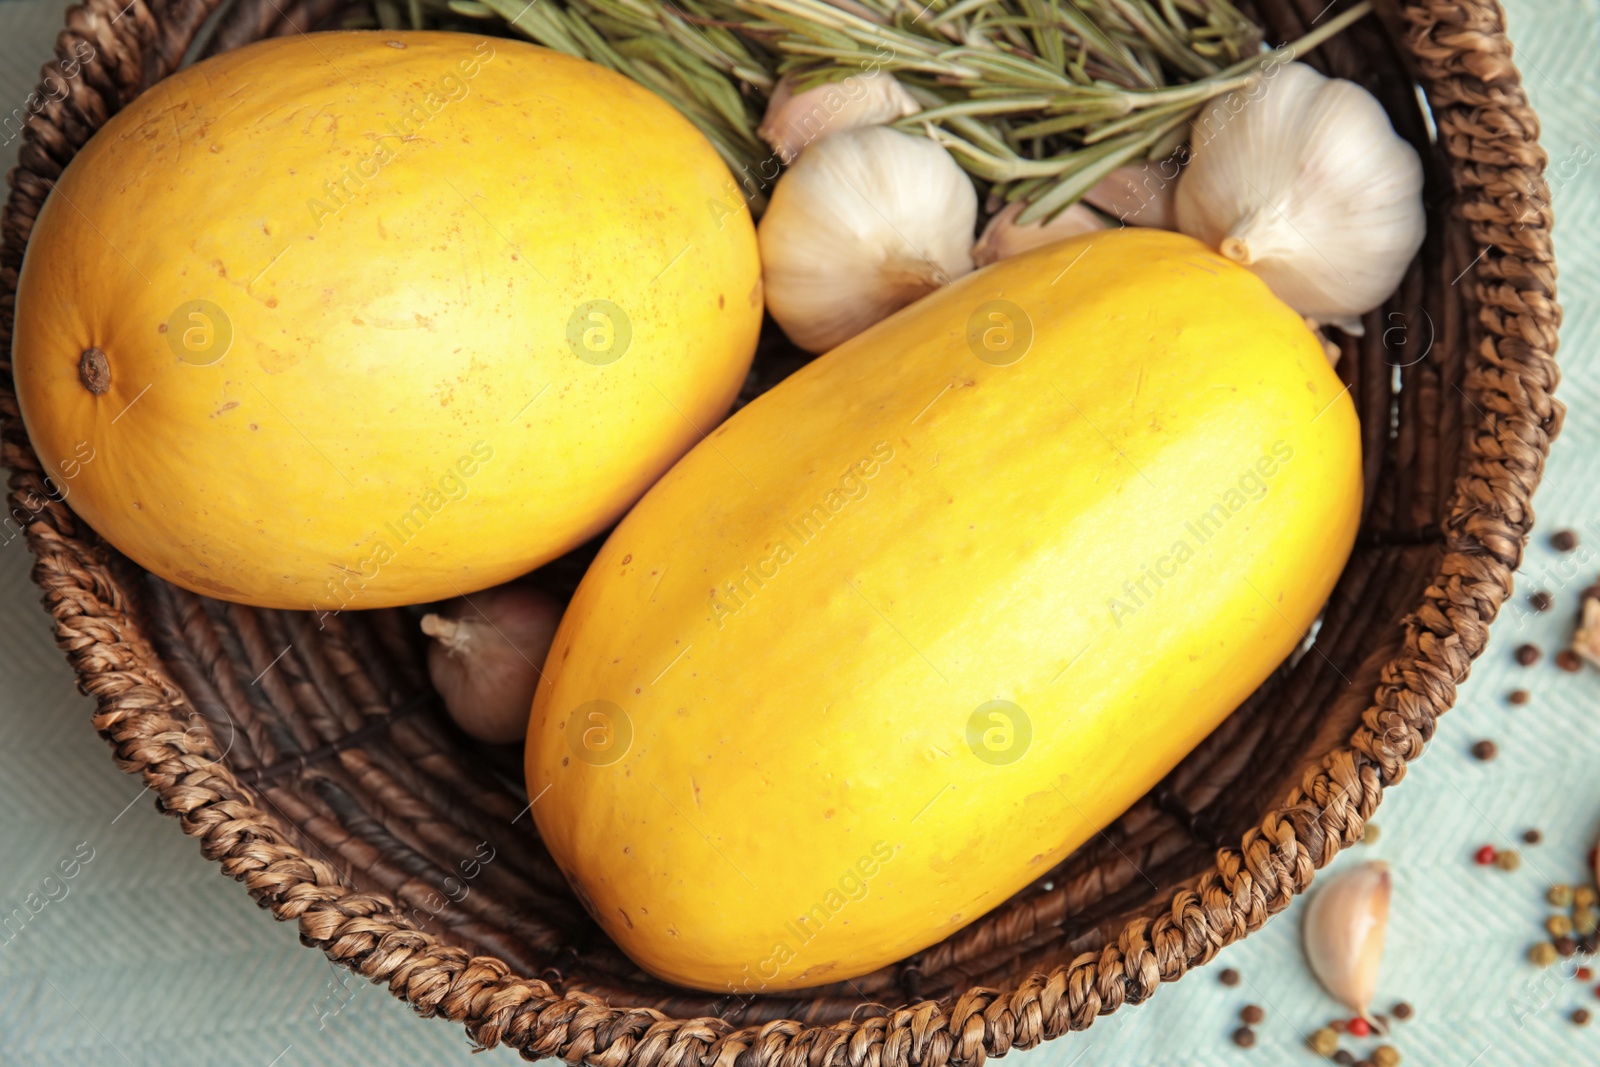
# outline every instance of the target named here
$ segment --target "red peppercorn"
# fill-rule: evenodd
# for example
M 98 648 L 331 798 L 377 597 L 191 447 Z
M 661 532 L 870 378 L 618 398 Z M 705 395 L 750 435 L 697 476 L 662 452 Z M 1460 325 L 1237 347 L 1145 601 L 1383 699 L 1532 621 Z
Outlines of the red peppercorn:
M 1364 1038 L 1371 1035 L 1371 1026 L 1365 1018 L 1355 1017 L 1350 1020 L 1347 1024 L 1347 1032 L 1353 1036 L 1359 1038 Z
M 1588 981 L 1592 979 L 1593 973 L 1591 969 L 1587 967 L 1579 967 L 1576 972 L 1576 978 L 1581 981 Z
M 1483 845 L 1474 855 L 1475 862 L 1480 865 L 1490 865 L 1494 863 L 1497 855 L 1496 849 L 1491 845 Z

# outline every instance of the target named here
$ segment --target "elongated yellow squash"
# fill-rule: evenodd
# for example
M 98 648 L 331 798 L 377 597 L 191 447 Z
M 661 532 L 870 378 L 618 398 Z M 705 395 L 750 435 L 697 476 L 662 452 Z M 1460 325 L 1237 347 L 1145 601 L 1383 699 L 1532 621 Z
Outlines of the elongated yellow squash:
M 1092 235 L 1003 262 L 945 288 L 812 363 L 725 423 L 677 464 L 616 529 L 581 585 L 560 629 L 534 706 L 526 772 L 540 833 L 599 923 L 643 967 L 677 983 L 743 995 L 835 981 L 870 971 L 946 937 L 1004 901 L 1121 813 L 1214 728 L 1301 640 L 1332 588 L 1353 543 L 1362 498 L 1358 427 L 1352 403 L 1305 323 L 1252 275 L 1180 234 L 1129 229 Z
M 515 41 L 453 33 L 349 32 L 291 36 L 256 43 L 191 66 L 151 88 L 104 126 L 68 166 L 38 214 L 19 280 L 14 355 L 18 398 L 34 447 L 71 507 L 126 555 L 170 581 L 210 596 L 281 608 L 362 609 L 448 598 L 513 578 L 591 538 L 613 522 L 729 408 L 747 372 L 763 315 L 756 236 L 732 177 L 708 140 L 656 94 L 598 65 Z

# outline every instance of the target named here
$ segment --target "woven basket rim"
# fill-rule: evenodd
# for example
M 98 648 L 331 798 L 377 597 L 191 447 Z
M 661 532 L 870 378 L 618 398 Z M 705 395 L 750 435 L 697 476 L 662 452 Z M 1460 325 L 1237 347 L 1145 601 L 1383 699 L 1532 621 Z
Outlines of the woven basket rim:
M 1545 160 L 1496 0 L 1387 0 L 1378 11 L 1425 87 L 1462 216 L 1483 252 L 1469 269 L 1468 302 L 1484 337 L 1469 363 L 1463 394 L 1479 417 L 1464 429 L 1440 560 L 1419 604 L 1402 620 L 1399 649 L 1387 662 L 1358 728 L 1233 847 L 1219 849 L 1215 868 L 1172 895 L 1168 914 L 1129 922 L 1117 941 L 1004 989 L 973 989 L 958 997 L 872 1010 L 826 1027 L 790 1020 L 738 1027 L 715 1017 L 676 1019 L 650 1008 L 614 1008 L 590 994 L 518 974 L 497 958 L 472 955 L 410 925 L 390 898 L 354 891 L 334 866 L 301 850 L 278 816 L 185 730 L 187 699 L 162 664 L 95 537 L 54 499 L 21 423 L 8 362 L 18 262 L 36 211 L 62 164 L 112 112 L 131 100 L 130 73 L 148 84 L 177 68 L 192 38 L 224 0 L 90 0 L 70 9 L 43 79 L 58 76 L 80 42 L 97 50 L 64 101 L 45 105 L 29 119 L 3 220 L 6 250 L 0 317 L 7 337 L 0 406 L 13 516 L 22 507 L 37 585 L 82 689 L 98 701 L 94 722 L 126 772 L 141 774 L 159 804 L 277 919 L 298 922 L 301 940 L 393 992 L 420 1013 L 459 1021 L 481 1046 L 511 1045 L 529 1059 L 552 1057 L 617 1067 L 674 1063 L 819 1065 L 824 1063 L 966 1065 L 1088 1027 L 1096 1016 L 1139 1002 L 1282 910 L 1342 848 L 1355 842 L 1386 788 L 1404 778 L 1486 642 L 1488 626 L 1508 596 L 1532 522 L 1531 499 L 1563 417 L 1553 356 L 1559 324 Z M 308 26 L 333 6 L 328 0 L 303 0 L 275 14 Z

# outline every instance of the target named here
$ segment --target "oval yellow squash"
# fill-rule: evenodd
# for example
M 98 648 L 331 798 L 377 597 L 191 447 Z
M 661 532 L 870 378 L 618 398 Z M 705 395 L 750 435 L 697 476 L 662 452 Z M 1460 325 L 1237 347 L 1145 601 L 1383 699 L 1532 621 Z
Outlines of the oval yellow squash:
M 161 576 L 200 593 L 278 608 L 364 608 L 437 599 L 491 585 L 531 569 L 603 530 L 727 410 L 749 366 L 762 312 L 755 232 L 730 174 L 707 140 L 666 103 L 639 85 L 590 63 L 518 42 L 456 34 L 379 32 L 299 35 L 255 44 L 190 67 L 152 88 L 100 130 L 69 166 L 35 223 L 19 284 L 14 363 L 22 411 L 37 452 L 73 508 L 120 550 Z
M 875 969 L 944 938 L 1003 902 L 1116 817 L 1214 728 L 1301 640 L 1335 583 L 1357 531 L 1362 488 L 1356 413 L 1314 336 L 1256 277 L 1186 237 L 1150 229 L 1099 233 L 1003 262 L 943 289 L 818 359 L 732 418 L 670 470 L 611 535 L 566 613 L 535 701 L 527 753 L 528 786 L 541 835 L 598 922 L 640 965 L 675 983 L 744 995 L 842 980 Z

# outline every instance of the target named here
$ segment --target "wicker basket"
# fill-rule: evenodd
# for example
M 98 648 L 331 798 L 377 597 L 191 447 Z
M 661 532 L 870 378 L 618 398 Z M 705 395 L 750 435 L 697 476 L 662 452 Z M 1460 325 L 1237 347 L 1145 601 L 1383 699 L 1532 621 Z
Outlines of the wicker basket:
M 667 986 L 640 972 L 586 917 L 532 831 L 518 753 L 478 748 L 449 726 L 427 684 L 415 621 L 400 609 L 318 617 L 209 601 L 148 575 L 108 548 L 53 495 L 19 421 L 8 360 L 0 384 L 13 522 L 24 526 L 58 642 L 99 707 L 93 725 L 203 850 L 279 919 L 299 923 L 302 942 L 389 989 L 420 1012 L 462 1022 L 476 1042 L 608 1067 L 659 1065 L 966 1065 L 1090 1026 L 1095 1017 L 1141 1001 L 1278 913 L 1340 849 L 1359 840 L 1383 793 L 1423 751 L 1507 596 L 1533 518 L 1529 503 L 1564 411 L 1554 398 L 1557 308 L 1544 160 L 1495 0 L 1422 0 L 1364 19 L 1309 58 L 1318 68 L 1366 84 L 1426 161 L 1429 238 L 1396 297 L 1366 320 L 1366 338 L 1346 341 L 1340 366 L 1363 422 L 1366 493 L 1363 532 L 1311 649 L 1278 670 L 1218 731 L 1115 824 L 997 911 L 917 956 L 848 984 L 741 1001 Z M 239 0 L 215 19 L 216 0 L 96 0 L 70 9 L 56 51 L 65 61 L 85 41 L 95 56 L 30 119 L 4 218 L 2 327 L 9 350 L 18 267 L 39 206 L 73 153 L 116 111 L 188 57 L 318 26 L 339 13 L 343 0 Z M 1274 40 L 1292 40 L 1325 14 L 1326 0 L 1261 0 L 1248 8 Z M 539 572 L 552 591 L 570 594 L 593 546 Z M 796 360 L 770 337 L 757 364 L 774 380 Z M 1431 105 L 1431 126 L 1413 87 L 1420 82 Z

